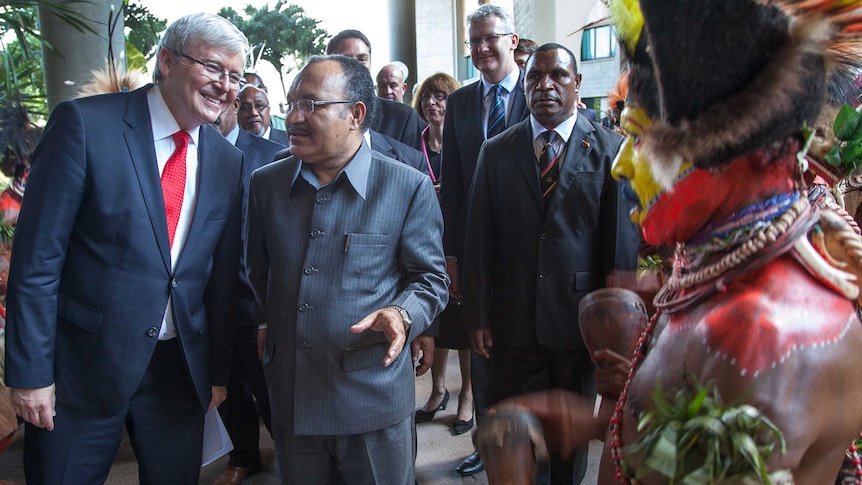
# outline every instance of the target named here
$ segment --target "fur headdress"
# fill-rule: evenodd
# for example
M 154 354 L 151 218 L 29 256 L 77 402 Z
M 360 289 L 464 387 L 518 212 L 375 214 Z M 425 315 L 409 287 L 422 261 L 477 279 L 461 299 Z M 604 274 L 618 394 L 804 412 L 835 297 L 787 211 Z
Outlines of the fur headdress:
M 0 107 L 0 147 L 2 151 L 0 155 L 0 171 L 8 177 L 13 177 L 20 169 L 29 167 L 31 155 L 37 144 L 42 130 L 31 125 L 28 113 L 25 107 L 19 100 L 6 100 Z
M 842 102 L 848 95 L 848 79 L 855 79 L 859 73 L 860 0 L 610 0 L 610 12 L 630 62 L 629 99 L 627 105 L 642 108 L 655 122 L 642 138 L 640 150 L 665 172 L 675 174 L 684 161 L 690 161 L 700 168 L 718 167 L 741 155 L 800 135 L 803 125 L 812 126 L 826 102 Z

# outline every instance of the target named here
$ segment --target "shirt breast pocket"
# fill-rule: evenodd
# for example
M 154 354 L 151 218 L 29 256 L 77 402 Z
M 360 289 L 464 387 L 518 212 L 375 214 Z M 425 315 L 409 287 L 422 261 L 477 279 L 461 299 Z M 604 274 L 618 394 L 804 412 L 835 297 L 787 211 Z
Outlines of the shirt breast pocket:
M 390 236 L 385 234 L 351 233 L 345 236 L 345 269 L 342 280 L 342 289 L 355 291 L 361 289 L 373 290 L 373 281 L 386 271 L 385 267 L 393 262 L 390 253 Z

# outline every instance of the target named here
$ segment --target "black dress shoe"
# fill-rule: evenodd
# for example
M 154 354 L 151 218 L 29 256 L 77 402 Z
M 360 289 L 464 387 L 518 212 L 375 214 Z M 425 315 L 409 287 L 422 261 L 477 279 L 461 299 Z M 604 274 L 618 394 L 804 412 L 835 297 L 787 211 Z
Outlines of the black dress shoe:
M 456 435 L 455 436 L 463 434 L 469 431 L 473 428 L 474 422 L 474 418 L 471 417 L 471 419 L 467 421 L 461 420 L 455 420 L 452 425 L 451 430 L 452 435 Z
M 446 390 L 442 401 L 434 411 L 427 411 L 420 409 L 415 412 L 415 423 L 423 423 L 431 421 L 435 416 L 437 411 L 445 410 L 449 401 L 450 397 L 448 390 Z
M 477 450 L 470 455 L 460 464 L 456 468 L 457 473 L 463 476 L 472 476 L 483 471 L 484 471 L 484 466 Z

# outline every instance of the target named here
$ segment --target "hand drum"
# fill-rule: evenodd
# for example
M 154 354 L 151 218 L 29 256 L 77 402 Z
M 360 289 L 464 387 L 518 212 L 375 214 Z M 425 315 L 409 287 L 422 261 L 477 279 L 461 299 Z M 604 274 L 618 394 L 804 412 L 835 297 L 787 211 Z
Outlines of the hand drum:
M 609 349 L 628 359 L 633 353 L 638 340 L 646 325 L 648 318 L 643 301 L 635 292 L 622 288 L 605 288 L 590 292 L 579 302 L 579 325 L 582 337 L 587 349 L 591 353 L 601 349 Z

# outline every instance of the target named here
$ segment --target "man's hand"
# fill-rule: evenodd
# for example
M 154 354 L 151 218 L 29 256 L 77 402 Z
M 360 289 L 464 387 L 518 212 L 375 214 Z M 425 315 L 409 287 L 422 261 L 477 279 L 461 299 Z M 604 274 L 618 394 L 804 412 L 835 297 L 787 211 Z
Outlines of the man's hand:
M 219 406 L 227 397 L 227 391 L 226 386 L 212 386 L 212 395 L 210 405 L 209 403 L 208 409 L 212 409 Z
M 489 329 L 476 329 L 470 334 L 471 344 L 474 351 L 475 352 L 485 358 L 490 358 L 490 349 L 493 345 L 492 331 Z
M 435 342 L 435 337 L 428 335 L 418 335 L 411 343 L 411 353 L 414 366 L 418 361 L 418 365 L 415 369 L 415 375 L 418 377 L 424 374 L 430 369 L 434 362 Z
M 617 400 L 624 387 L 630 371 L 630 361 L 619 354 L 609 349 L 601 349 L 596 351 L 592 355 L 592 360 L 597 365 L 596 378 L 597 393 L 610 396 Z
M 50 431 L 54 430 L 54 422 L 53 417 L 56 416 L 55 405 L 56 400 L 55 393 L 55 384 L 46 387 L 31 389 L 10 388 L 13 404 L 16 414 L 32 425 Z
M 449 294 L 451 299 L 461 299 L 461 291 L 457 259 L 451 258 L 446 258 L 446 271 L 450 279 Z
M 375 311 L 370 314 L 351 327 L 350 331 L 354 333 L 360 333 L 369 329 L 383 333 L 390 345 L 384 358 L 383 363 L 384 367 L 389 366 L 400 354 L 404 348 L 406 342 L 405 325 L 399 312 L 392 308 L 384 308 Z
M 264 349 L 266 334 L 266 328 L 259 328 L 257 335 L 257 351 L 259 360 L 263 361 L 262 360 Z

